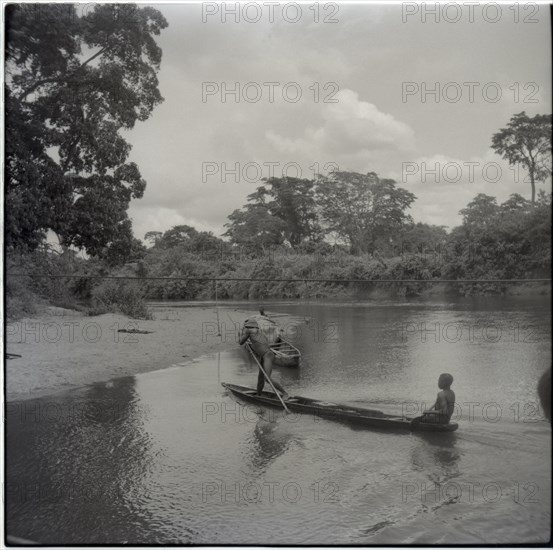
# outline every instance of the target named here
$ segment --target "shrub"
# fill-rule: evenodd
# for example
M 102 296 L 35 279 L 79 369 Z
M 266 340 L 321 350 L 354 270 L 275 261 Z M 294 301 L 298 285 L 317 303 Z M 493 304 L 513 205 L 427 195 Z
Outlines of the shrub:
M 112 279 L 108 279 L 99 284 L 92 292 L 93 300 L 93 305 L 90 311 L 97 311 L 101 313 L 108 311 L 118 311 L 132 318 L 139 319 L 153 319 L 152 315 L 146 305 L 144 298 L 144 291 L 139 289 L 137 285 L 124 280 L 120 281 Z
M 42 301 L 31 288 L 29 280 L 25 278 L 15 278 L 7 276 L 6 281 L 6 312 L 7 318 L 13 320 L 34 314 L 37 310 L 37 305 Z

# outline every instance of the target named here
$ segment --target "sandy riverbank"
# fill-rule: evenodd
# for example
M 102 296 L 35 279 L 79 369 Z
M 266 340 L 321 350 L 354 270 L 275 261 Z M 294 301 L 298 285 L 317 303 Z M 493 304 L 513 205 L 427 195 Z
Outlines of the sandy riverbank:
M 154 319 L 136 321 L 119 314 L 106 314 L 94 317 L 84 316 L 79 312 L 58 308 L 48 308 L 45 312 L 30 319 L 24 319 L 7 323 L 6 338 L 6 352 L 22 356 L 6 360 L 6 384 L 8 400 L 27 399 L 53 394 L 59 391 L 124 376 L 165 368 L 197 357 L 237 346 L 238 327 L 255 311 L 232 307 L 219 307 L 219 317 L 222 335 L 217 336 L 217 315 L 215 306 L 193 306 L 173 308 L 152 308 Z M 118 333 L 119 329 L 134 329 L 152 331 L 148 334 Z

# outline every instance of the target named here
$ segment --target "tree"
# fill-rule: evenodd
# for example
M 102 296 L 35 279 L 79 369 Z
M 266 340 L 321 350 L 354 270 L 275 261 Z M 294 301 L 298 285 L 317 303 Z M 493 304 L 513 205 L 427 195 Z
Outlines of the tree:
M 413 194 L 396 186 L 396 181 L 389 179 L 381 179 L 373 172 L 366 174 L 351 172 L 333 172 L 326 176 L 322 176 L 317 183 L 316 193 L 317 201 L 320 207 L 322 219 L 326 222 L 326 229 L 349 241 L 351 253 L 374 253 L 379 239 L 393 240 L 394 234 L 412 220 L 405 212 L 416 198 Z
M 530 276 L 542 276 L 550 270 L 551 258 L 551 218 L 550 197 L 541 191 L 534 206 L 517 194 L 513 194 L 502 204 L 498 205 L 495 198 L 484 194 L 479 194 L 460 212 L 463 216 L 463 224 L 452 231 L 449 237 L 450 251 L 444 271 L 444 276 L 469 279 L 492 278 L 522 278 Z M 495 285 L 491 285 L 487 290 L 493 290 Z
M 441 250 L 447 241 L 447 232 L 444 226 L 429 225 L 424 223 L 419 222 L 415 224 L 407 224 L 401 234 L 401 252 L 414 253 L 434 253 Z
M 240 210 L 236 210 L 228 217 L 231 222 L 225 225 L 229 228 L 225 234 L 230 237 L 233 243 L 265 246 L 270 245 L 278 245 L 287 242 L 292 246 L 296 247 L 305 242 L 317 242 L 322 239 L 321 230 L 318 222 L 317 207 L 314 196 L 315 181 L 289 177 L 278 178 L 272 177 L 263 179 L 264 185 L 259 186 L 254 193 L 247 196 L 248 203 Z
M 528 172 L 531 185 L 531 203 L 535 205 L 535 183 L 545 181 L 551 174 L 551 160 L 552 144 L 551 140 L 552 130 L 552 115 L 537 115 L 529 118 L 524 111 L 513 116 L 507 126 L 492 136 L 492 148 L 512 165 L 522 165 Z
M 185 252 L 202 253 L 212 253 L 220 249 L 224 241 L 214 236 L 211 232 L 199 231 L 188 225 L 178 225 L 165 232 L 158 240 L 156 247 L 164 249 L 171 249 L 178 248 Z
M 504 212 L 513 212 L 511 211 L 527 212 L 529 207 L 530 203 L 519 194 L 515 193 L 510 195 L 509 199 L 500 205 L 501 210 Z
M 273 177 L 264 179 L 265 185 L 259 187 L 256 192 L 247 198 L 254 203 L 266 206 L 270 214 L 280 219 L 285 223 L 284 238 L 294 247 L 305 241 L 321 241 L 321 234 L 314 195 L 315 184 L 313 180 L 288 177 L 277 178 Z
M 194 228 L 188 225 L 178 225 L 170 229 L 163 234 L 158 243 L 161 248 L 173 248 L 179 246 L 187 246 L 191 241 L 194 238 L 198 235 L 198 231 Z
M 224 235 L 230 238 L 232 243 L 244 246 L 263 247 L 283 244 L 284 240 L 285 222 L 279 218 L 271 214 L 267 206 L 262 204 L 247 204 L 243 209 L 234 211 L 228 216 L 229 222 L 224 226 L 228 228 Z
M 141 241 L 133 236 L 132 227 L 130 220 L 126 219 L 121 222 L 119 230 L 115 238 L 103 249 L 97 255 L 111 267 L 120 266 L 128 262 L 142 260 L 146 252 L 146 248 Z
M 115 239 L 125 222 L 130 199 L 142 197 L 146 185 L 135 163 L 127 162 L 130 146 L 118 132 L 132 129 L 137 120 L 146 120 L 162 99 L 158 89 L 157 73 L 161 59 L 161 51 L 154 39 L 168 23 L 156 9 L 129 4 L 121 5 L 100 4 L 80 18 L 74 5 L 38 5 L 11 4 L 7 7 L 6 48 L 6 240 L 9 248 L 20 247 L 37 248 L 49 228 L 56 232 L 62 245 L 84 247 L 91 255 L 98 254 Z
M 161 231 L 150 231 L 145 234 L 144 239 L 148 242 L 153 246 L 155 246 L 163 234 Z
M 463 225 L 470 236 L 475 235 L 493 223 L 493 219 L 498 214 L 499 210 L 495 197 L 480 193 L 463 209 L 460 212 L 463 218 Z

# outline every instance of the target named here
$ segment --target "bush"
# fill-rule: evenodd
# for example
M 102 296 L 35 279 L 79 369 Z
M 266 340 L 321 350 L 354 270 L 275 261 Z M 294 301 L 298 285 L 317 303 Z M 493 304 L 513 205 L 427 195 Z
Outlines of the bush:
M 37 304 L 43 301 L 33 291 L 30 286 L 30 281 L 26 278 L 15 278 L 7 276 L 6 281 L 6 315 L 8 319 L 14 320 L 37 313 Z
M 119 311 L 125 315 L 135 319 L 153 319 L 152 315 L 146 305 L 144 298 L 144 291 L 139 289 L 136 285 L 127 281 L 119 281 L 112 279 L 108 279 L 99 284 L 92 292 L 93 305 L 90 311 L 93 312 L 104 313 L 108 311 Z

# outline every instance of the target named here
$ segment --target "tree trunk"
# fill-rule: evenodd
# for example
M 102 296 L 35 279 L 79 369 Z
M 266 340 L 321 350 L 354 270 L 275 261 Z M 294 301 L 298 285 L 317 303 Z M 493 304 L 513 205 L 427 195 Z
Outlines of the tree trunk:
M 533 207 L 535 204 L 535 179 L 533 171 L 530 171 L 531 187 L 532 191 L 531 200 Z

